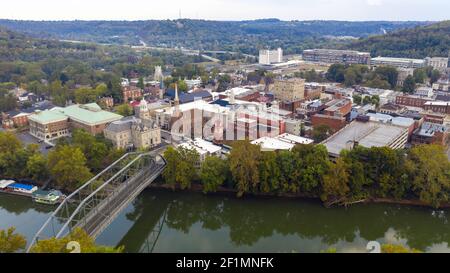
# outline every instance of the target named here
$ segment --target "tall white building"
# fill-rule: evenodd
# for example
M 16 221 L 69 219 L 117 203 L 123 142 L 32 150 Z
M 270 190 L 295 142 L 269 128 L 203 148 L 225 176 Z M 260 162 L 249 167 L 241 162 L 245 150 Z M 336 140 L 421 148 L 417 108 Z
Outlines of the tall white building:
M 441 57 L 431 57 L 433 58 L 428 57 L 425 59 L 427 65 L 432 67 L 437 70 L 438 70 L 443 73 L 445 73 L 447 70 L 449 62 L 449 58 Z
M 157 81 L 163 81 L 164 79 L 164 77 L 162 71 L 162 67 L 160 66 L 155 66 L 154 80 Z
M 283 50 L 280 48 L 276 49 L 278 50 L 260 50 L 259 55 L 259 64 L 264 65 L 269 65 L 275 63 L 279 63 L 283 62 Z

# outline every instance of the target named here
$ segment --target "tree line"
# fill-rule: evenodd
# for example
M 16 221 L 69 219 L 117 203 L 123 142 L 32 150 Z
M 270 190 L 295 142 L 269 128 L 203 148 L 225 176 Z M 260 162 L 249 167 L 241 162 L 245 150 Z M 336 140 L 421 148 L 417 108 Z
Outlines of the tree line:
M 197 151 L 181 148 L 168 148 L 164 155 L 168 164 L 163 173 L 164 182 L 174 187 L 190 188 L 195 184 L 201 185 L 205 193 L 218 191 L 222 188 L 234 190 L 239 197 L 249 194 L 297 195 L 301 196 L 319 198 L 327 205 L 344 204 L 374 198 L 387 198 L 393 200 L 418 200 L 431 206 L 437 207 L 449 202 L 450 186 L 450 163 L 443 147 L 438 145 L 423 145 L 414 147 L 408 150 L 394 150 L 387 147 L 379 147 L 365 148 L 360 146 L 350 151 L 343 151 L 340 157 L 334 162 L 330 161 L 326 147 L 322 145 L 297 145 L 290 151 L 262 152 L 259 146 L 253 145 L 246 141 L 236 141 L 230 153 L 226 158 L 208 157 L 201 165 Z
M 367 87 L 385 89 L 400 90 L 407 93 L 414 93 L 417 84 L 423 84 L 428 83 L 432 84 L 439 80 L 441 73 L 432 67 L 419 68 L 414 70 L 413 75 L 409 75 L 405 80 L 403 86 L 398 86 L 399 71 L 394 67 L 388 66 L 381 66 L 377 67 L 373 70 L 370 70 L 368 66 L 364 65 L 355 65 L 333 64 L 329 68 L 326 74 L 326 79 L 333 82 L 341 83 L 348 87 L 356 85 L 362 85 Z
M 111 143 L 103 137 L 99 136 L 94 137 L 82 129 L 77 129 L 73 131 L 71 139 L 61 139 L 53 149 L 49 152 L 47 156 L 43 155 L 36 144 L 24 145 L 14 134 L 7 132 L 0 132 L 0 172 L 3 178 L 7 178 L 23 180 L 32 180 L 36 183 L 42 185 L 51 181 L 51 186 L 69 192 L 75 190 L 89 180 L 94 174 L 102 170 L 124 154 L 124 151 L 115 149 Z

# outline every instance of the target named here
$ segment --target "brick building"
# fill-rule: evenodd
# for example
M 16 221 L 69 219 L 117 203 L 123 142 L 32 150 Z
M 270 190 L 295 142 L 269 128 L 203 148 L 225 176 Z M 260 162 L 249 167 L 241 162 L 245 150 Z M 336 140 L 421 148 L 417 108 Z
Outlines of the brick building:
M 423 107 L 430 99 L 423 98 L 418 96 L 404 95 L 400 96 L 397 96 L 396 99 L 396 104 L 399 105 L 414 107 L 418 107 L 423 108 Z
M 438 101 L 429 101 L 424 104 L 423 108 L 428 111 L 432 111 L 434 112 L 446 114 L 450 114 L 450 102 Z
M 142 90 L 139 88 L 135 86 L 124 86 L 122 90 L 123 98 L 124 102 L 127 102 L 131 100 L 135 100 L 142 97 Z

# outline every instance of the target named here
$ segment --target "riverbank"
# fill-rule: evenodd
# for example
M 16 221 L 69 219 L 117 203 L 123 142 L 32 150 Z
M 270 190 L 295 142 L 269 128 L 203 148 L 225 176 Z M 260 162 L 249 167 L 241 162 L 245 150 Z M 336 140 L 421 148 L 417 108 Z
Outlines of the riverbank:
M 340 204 L 336 206 L 345 207 L 357 204 L 381 204 L 396 205 L 409 206 L 429 208 L 436 208 L 431 205 L 426 203 L 419 200 L 399 200 L 388 198 L 375 198 L 372 197 L 353 202 L 349 202 L 346 204 Z M 250 196 L 256 198 L 283 198 L 292 199 L 313 200 L 322 202 L 322 200 L 318 197 L 303 194 L 281 193 L 283 194 L 265 193 L 246 193 L 246 196 Z M 182 189 L 178 186 L 175 187 L 175 190 L 171 185 L 163 184 L 153 184 L 148 188 L 152 188 L 170 191 L 181 191 L 197 193 L 203 193 L 203 189 L 202 185 L 197 184 L 193 184 L 190 189 Z M 230 189 L 225 187 L 219 187 L 217 191 L 206 194 L 209 195 L 224 195 L 236 197 L 238 192 L 234 189 Z M 444 203 L 438 209 L 450 209 L 450 203 Z

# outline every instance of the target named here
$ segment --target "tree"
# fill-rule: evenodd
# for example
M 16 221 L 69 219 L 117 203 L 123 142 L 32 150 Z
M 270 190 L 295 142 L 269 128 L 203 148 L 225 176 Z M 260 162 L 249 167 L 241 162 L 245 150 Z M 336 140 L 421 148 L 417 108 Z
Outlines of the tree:
M 386 244 L 382 245 L 382 253 L 396 254 L 403 253 L 421 253 L 419 250 L 415 249 L 410 249 L 400 245 L 399 245 Z
M 176 184 L 177 171 L 177 167 L 179 160 L 179 156 L 178 151 L 174 148 L 170 146 L 171 147 L 168 147 L 164 153 L 164 158 L 166 161 L 166 166 L 164 170 L 163 171 L 162 176 L 166 183 L 170 185 L 174 188 Z
M 52 179 L 56 184 L 60 188 L 70 191 L 74 190 L 81 186 L 90 179 L 92 175 L 86 165 L 86 159 L 80 148 L 64 145 L 58 146 L 48 154 L 48 165 L 50 174 Z
M 79 147 L 85 156 L 87 161 L 87 166 L 92 170 L 97 171 L 103 168 L 105 159 L 108 155 L 109 151 L 109 147 L 107 145 L 105 141 L 101 141 L 99 137 L 95 137 L 90 134 L 82 129 L 75 129 L 72 133 L 72 142 L 75 147 Z
M 164 157 L 167 163 L 162 175 L 167 184 L 171 185 L 174 189 L 176 185 L 180 185 L 182 189 L 186 189 L 190 188 L 193 181 L 196 180 L 198 175 L 196 166 L 198 166 L 200 158 L 198 152 L 194 150 L 183 148 L 185 147 L 178 147 L 177 149 L 170 147 L 164 152 Z
M 232 146 L 232 149 L 229 155 L 230 170 L 238 192 L 238 197 L 242 196 L 246 193 L 257 190 L 260 182 L 259 167 L 261 156 L 260 146 L 256 145 L 252 145 L 249 141 L 235 141 Z
M 357 82 L 357 77 L 356 72 L 352 69 L 347 69 L 344 76 L 345 78 L 345 82 L 344 80 L 345 86 L 350 87 L 356 84 Z
M 367 105 L 372 103 L 372 100 L 370 96 L 365 96 L 363 99 L 363 105 Z
M 425 68 L 417 68 L 419 69 L 415 69 L 413 73 L 413 76 L 416 83 L 421 84 L 425 83 L 425 79 L 427 78 L 427 73 Z
M 185 81 L 183 80 L 179 80 L 177 84 L 178 84 L 178 90 L 181 92 L 186 92 L 188 91 L 188 87 Z
M 410 94 L 414 93 L 414 92 L 416 88 L 416 82 L 413 76 L 409 75 L 408 75 L 403 84 L 403 86 L 402 91 L 406 93 L 410 93 Z
M 123 116 L 125 117 L 132 116 L 133 114 L 133 110 L 131 106 L 127 103 L 124 103 L 124 104 L 117 106 L 116 110 L 118 114 Z
M 300 171 L 297 167 L 297 158 L 293 152 L 289 151 L 281 151 L 277 153 L 277 157 L 278 169 L 280 170 L 279 185 L 279 191 L 285 193 L 298 193 L 300 188 L 298 182 L 300 178 Z
M 262 152 L 262 159 L 260 163 L 260 181 L 261 179 L 260 186 L 260 191 L 265 193 L 272 192 L 279 190 L 280 186 L 281 171 L 278 163 L 277 162 L 277 152 Z
M 353 100 L 355 104 L 360 105 L 361 105 L 362 101 L 362 97 L 360 95 L 356 94 L 353 96 Z
M 12 110 L 13 110 L 18 106 L 17 104 L 17 100 L 12 94 L 2 95 L 0 92 L 0 112 L 6 112 Z
M 96 101 L 98 97 L 97 92 L 95 89 L 89 88 L 80 88 L 76 90 L 75 91 L 75 101 L 80 104 L 84 104 L 91 103 Z
M 441 72 L 439 70 L 433 69 L 435 70 L 432 70 L 430 77 L 430 84 L 433 84 L 439 80 L 441 76 Z
M 136 86 L 142 89 L 143 89 L 145 88 L 144 79 L 141 77 L 140 77 Z
M 229 86 L 231 82 L 231 78 L 230 75 L 226 74 L 227 75 L 220 75 L 218 78 L 218 83 L 217 92 L 222 92 L 228 89 Z
M 377 95 L 375 95 L 371 97 L 371 104 L 375 105 L 377 109 L 380 105 L 380 97 Z
M 413 148 L 409 152 L 406 164 L 406 168 L 409 179 L 412 181 L 414 191 L 422 201 L 432 205 L 438 207 L 443 203 L 449 201 L 450 187 L 450 163 L 447 157 L 444 147 L 439 145 L 421 145 Z
M 207 157 L 203 163 L 201 169 L 200 176 L 203 187 L 203 192 L 205 193 L 212 192 L 216 192 L 218 188 L 224 184 L 228 176 L 228 165 L 226 161 L 221 159 L 217 157 Z
M 13 153 L 22 148 L 22 145 L 20 141 L 13 133 L 7 132 L 1 132 L 0 130 L 0 154 L 3 153 Z
M 180 158 L 177 168 L 176 182 L 181 186 L 181 189 L 190 189 L 192 182 L 198 179 L 197 167 L 200 163 L 200 156 L 196 150 L 179 147 L 178 150 Z
M 74 250 L 69 248 L 69 242 L 75 242 L 79 244 L 81 253 L 122 253 L 124 249 L 123 247 L 116 248 L 104 246 L 96 245 L 94 239 L 88 235 L 85 231 L 80 228 L 75 228 L 69 235 L 63 238 L 59 239 L 53 238 L 45 240 L 39 240 L 31 249 L 30 253 L 69 253 Z
M 396 68 L 395 67 L 385 66 L 380 66 L 376 68 L 374 72 L 376 76 L 374 77 L 378 77 L 380 79 L 388 82 L 391 88 L 395 88 L 397 84 L 398 74 L 398 72 Z
M 365 84 L 365 86 L 372 88 L 386 89 L 390 89 L 391 87 L 391 86 L 388 81 L 384 80 L 377 76 L 376 77 L 372 79 L 367 81 Z
M 27 162 L 30 156 L 34 154 L 38 153 L 37 145 L 33 144 L 23 148 L 22 144 L 14 134 L 8 132 L 6 133 L 0 132 L 0 173 L 5 177 L 22 178 L 26 177 L 26 168 Z
M 349 172 L 345 162 L 343 159 L 339 158 L 336 163 L 331 165 L 328 171 L 323 178 L 322 193 L 321 197 L 322 201 L 326 202 L 330 202 L 340 200 L 346 197 L 350 190 L 349 185 Z
M 47 164 L 47 160 L 42 154 L 38 153 L 29 157 L 29 158 L 26 164 L 26 169 L 27 175 L 33 179 L 33 180 L 38 181 L 44 182 L 49 178 L 49 174 Z
M 329 67 L 329 68 L 326 76 L 328 80 L 341 83 L 344 82 L 345 78 L 345 65 L 339 64 L 334 64 Z
M 316 143 L 319 143 L 327 139 L 332 133 L 332 129 L 330 126 L 323 124 L 322 124 L 315 126 L 313 129 L 312 136 Z
M 322 183 L 324 175 L 328 172 L 329 166 L 329 157 L 327 149 L 324 145 L 296 145 L 292 150 L 294 158 L 294 169 L 296 173 L 293 180 L 298 184 L 300 190 L 305 194 L 316 197 L 320 196 L 320 187 Z
M 12 227 L 7 230 L 0 230 L 0 253 L 14 253 L 20 250 L 21 250 L 25 249 L 26 245 L 26 241 L 25 237 L 19 234 L 15 234 L 15 229 L 16 228 Z

